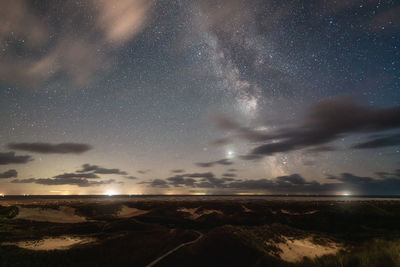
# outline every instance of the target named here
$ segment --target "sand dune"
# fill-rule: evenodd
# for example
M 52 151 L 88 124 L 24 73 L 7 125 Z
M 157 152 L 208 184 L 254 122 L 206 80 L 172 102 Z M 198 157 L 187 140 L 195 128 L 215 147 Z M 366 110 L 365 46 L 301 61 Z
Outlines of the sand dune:
M 329 254 L 334 254 L 338 252 L 341 246 L 333 242 L 328 243 L 326 246 L 312 243 L 311 238 L 299 239 L 290 239 L 286 237 L 282 238 L 286 241 L 284 242 L 274 244 L 280 248 L 282 252 L 278 255 L 284 260 L 290 262 L 294 262 L 301 261 L 305 257 L 313 258 L 318 257 Z
M 59 209 L 41 208 L 26 208 L 18 206 L 19 212 L 15 219 L 21 219 L 35 221 L 42 221 L 58 223 L 76 223 L 85 222 L 88 220 L 84 217 L 82 217 L 75 214 L 75 209 L 70 207 L 64 206 L 60 206 Z
M 95 241 L 95 239 L 87 237 L 83 238 L 82 237 L 60 236 L 62 237 L 49 238 L 45 238 L 41 240 L 27 241 L 23 241 L 12 243 L 3 243 L 9 245 L 15 245 L 21 248 L 32 250 L 65 250 L 70 248 L 76 245 L 80 245 L 90 243 Z
M 148 213 L 150 211 L 145 210 L 141 210 L 136 208 L 131 208 L 125 205 L 124 204 L 119 212 L 118 211 L 117 217 L 120 218 L 128 218 L 137 216 Z
M 176 210 L 178 211 L 187 213 L 191 214 L 187 217 L 194 220 L 195 220 L 202 216 L 203 215 L 214 213 L 216 213 L 222 215 L 223 215 L 223 212 L 219 210 L 211 209 L 204 209 L 200 211 L 197 210 L 200 208 L 180 208 Z
M 310 215 L 314 214 L 318 212 L 318 210 L 312 210 L 304 212 L 294 212 L 283 209 L 279 210 L 282 212 L 280 213 L 291 215 Z

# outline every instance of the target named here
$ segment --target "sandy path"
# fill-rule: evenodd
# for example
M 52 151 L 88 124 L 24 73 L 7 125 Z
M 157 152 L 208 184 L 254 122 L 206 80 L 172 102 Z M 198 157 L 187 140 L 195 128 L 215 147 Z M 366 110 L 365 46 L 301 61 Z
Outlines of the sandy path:
M 169 251 L 156 259 L 149 264 L 145 266 L 147 267 L 151 267 L 155 265 L 163 259 L 181 248 L 185 246 L 193 244 L 200 240 L 203 236 L 203 234 L 197 231 L 195 231 L 199 236 L 198 238 L 192 241 L 187 242 L 183 243 L 180 245 Z

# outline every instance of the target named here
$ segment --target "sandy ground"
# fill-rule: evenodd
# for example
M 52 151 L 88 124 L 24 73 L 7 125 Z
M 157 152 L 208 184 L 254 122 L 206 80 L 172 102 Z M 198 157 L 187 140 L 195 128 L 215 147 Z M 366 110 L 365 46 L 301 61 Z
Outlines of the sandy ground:
M 298 239 L 293 240 L 286 238 L 288 237 L 283 237 L 286 242 L 278 243 L 274 244 L 283 251 L 278 255 L 284 260 L 290 262 L 294 262 L 301 261 L 305 257 L 313 258 L 322 256 L 328 254 L 334 254 L 338 252 L 340 248 L 340 246 L 332 241 L 325 246 L 312 243 L 312 238 Z
M 137 216 L 148 213 L 149 211 L 137 209 L 135 208 L 129 208 L 129 207 L 125 205 L 124 204 L 119 212 L 118 211 L 117 217 L 120 218 L 128 218 Z
M 32 250 L 63 250 L 70 249 L 72 246 L 85 244 L 90 243 L 95 241 L 95 239 L 86 237 L 84 238 L 78 237 L 62 236 L 55 238 L 45 238 L 41 240 L 29 241 L 22 241 L 14 243 L 3 243 L 9 245 L 15 245 L 21 248 Z
M 248 208 L 244 205 L 242 205 L 243 211 L 247 213 L 249 212 L 253 212 L 254 211 Z
M 30 208 L 18 207 L 19 211 L 18 215 L 13 219 L 21 219 L 35 221 L 42 221 L 58 223 L 78 223 L 87 221 L 85 217 L 82 217 L 75 214 L 75 209 L 70 207 L 64 206 L 60 206 L 59 209 L 60 210 L 54 209 Z
M 296 212 L 292 212 L 284 209 L 279 210 L 282 212 L 280 213 L 291 215 L 309 215 L 314 214 L 318 212 L 318 210 L 311 210 L 306 212 L 300 213 Z
M 207 209 L 199 211 L 197 210 L 200 208 L 180 208 L 176 210 L 178 211 L 187 213 L 191 214 L 187 217 L 194 220 L 195 220 L 202 216 L 203 215 L 207 214 L 216 213 L 222 215 L 223 215 L 223 212 L 219 210 L 210 209 L 206 210 Z

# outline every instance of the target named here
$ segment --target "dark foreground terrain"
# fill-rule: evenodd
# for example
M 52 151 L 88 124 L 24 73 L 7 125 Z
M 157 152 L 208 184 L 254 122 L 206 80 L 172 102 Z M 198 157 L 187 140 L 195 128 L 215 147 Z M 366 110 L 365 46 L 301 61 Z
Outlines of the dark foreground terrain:
M 266 198 L 232 197 L 209 198 L 205 197 L 131 198 L 110 197 L 99 199 L 1 199 L 0 204 L 0 266 L 7 266 L 386 266 L 400 266 L 400 200 L 369 200 L 323 199 L 309 200 L 294 198 L 270 199 Z

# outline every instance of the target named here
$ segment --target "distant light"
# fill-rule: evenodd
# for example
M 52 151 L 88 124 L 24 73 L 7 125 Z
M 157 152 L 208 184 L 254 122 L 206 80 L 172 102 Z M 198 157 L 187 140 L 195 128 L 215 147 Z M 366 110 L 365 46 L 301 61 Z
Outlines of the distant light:
M 344 196 L 351 196 L 351 192 L 346 191 L 341 194 Z
M 5 195 L 1 193 L 0 193 L 0 197 L 3 197 L 4 199 Z
M 116 195 L 116 192 L 113 190 L 108 190 L 106 193 L 106 195 L 111 196 Z
M 226 153 L 226 157 L 230 159 L 232 159 L 234 156 L 235 152 L 232 150 L 227 150 Z

